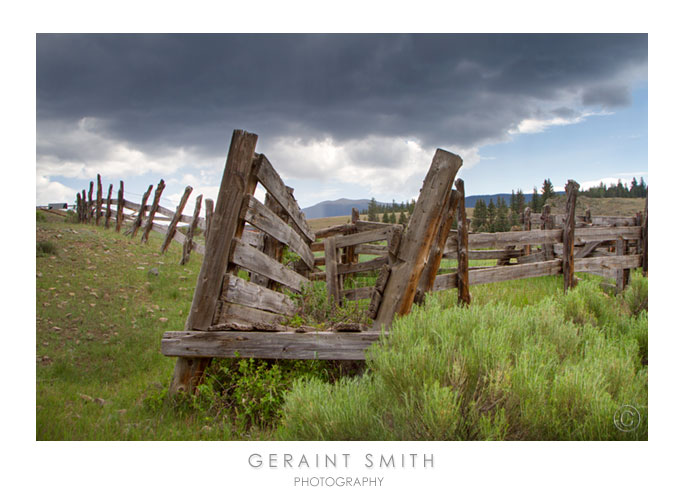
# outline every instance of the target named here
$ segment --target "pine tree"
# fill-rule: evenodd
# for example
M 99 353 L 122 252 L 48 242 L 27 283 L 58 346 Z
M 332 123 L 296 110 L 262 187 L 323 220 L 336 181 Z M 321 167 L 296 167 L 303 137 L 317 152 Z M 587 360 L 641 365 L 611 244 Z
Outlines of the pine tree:
M 495 232 L 501 232 L 509 230 L 508 212 L 508 207 L 504 200 L 498 197 L 497 202 L 496 213 L 493 230 Z
M 385 211 L 383 214 L 381 222 L 385 223 L 389 223 L 389 216 L 387 212 Z
M 553 189 L 553 186 L 549 178 L 544 180 L 542 187 L 541 194 L 541 207 L 547 203 L 549 199 L 554 197 L 555 193 Z M 533 211 L 535 212 L 541 212 L 540 211 Z
M 478 199 L 475 204 L 472 221 L 472 229 L 477 232 L 486 230 L 487 220 L 487 208 L 486 204 L 483 199 Z
M 491 198 L 488 205 L 487 210 L 487 231 L 493 232 L 493 228 L 495 224 L 496 211 L 496 207 L 494 203 L 492 198 Z
M 389 222 L 393 224 L 396 224 L 397 222 L 397 220 L 395 212 L 391 212 L 389 216 Z
M 398 223 L 406 227 L 408 220 L 404 211 L 401 211 L 398 221 Z
M 371 221 L 376 222 L 379 220 L 378 217 L 378 207 L 376 199 L 373 196 L 368 205 L 368 220 Z
M 521 189 L 517 189 L 517 195 L 518 199 L 517 206 L 518 207 L 516 212 L 520 216 L 522 215 L 524 210 L 526 207 L 526 198 L 524 194 Z
M 532 212 L 538 213 L 541 212 L 542 206 L 545 205 L 541 203 L 541 198 L 538 193 L 538 191 L 536 187 L 534 187 L 532 197 L 530 204 L 530 209 L 531 207 Z

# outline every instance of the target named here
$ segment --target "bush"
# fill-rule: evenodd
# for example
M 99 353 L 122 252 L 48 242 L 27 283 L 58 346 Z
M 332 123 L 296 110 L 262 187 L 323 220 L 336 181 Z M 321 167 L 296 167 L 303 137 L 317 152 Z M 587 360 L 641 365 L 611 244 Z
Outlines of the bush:
M 39 257 L 47 255 L 57 255 L 57 248 L 55 244 L 49 241 L 41 241 L 36 243 L 36 255 Z
M 284 439 L 328 440 L 578 440 L 647 439 L 647 366 L 643 366 L 643 343 L 647 344 L 647 313 L 635 317 L 626 312 L 622 300 L 605 295 L 595 283 L 584 282 L 566 296 L 560 294 L 522 308 L 493 302 L 482 306 L 442 308 L 436 296 L 429 296 L 426 305 L 395 321 L 390 338 L 370 348 L 368 354 L 368 375 L 351 380 L 343 380 L 331 385 L 314 378 L 296 382 L 285 396 L 280 436 Z M 625 404 L 637 406 L 642 418 L 640 426 L 633 432 L 622 432 L 614 426 L 613 416 Z

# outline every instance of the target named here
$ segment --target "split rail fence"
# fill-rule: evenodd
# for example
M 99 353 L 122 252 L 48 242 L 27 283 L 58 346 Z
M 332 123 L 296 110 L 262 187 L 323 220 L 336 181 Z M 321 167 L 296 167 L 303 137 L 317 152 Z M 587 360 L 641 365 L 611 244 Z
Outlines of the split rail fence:
M 364 359 L 366 349 L 389 330 L 394 317 L 409 313 L 414 303 L 422 303 L 427 292 L 457 289 L 459 303 L 470 304 L 470 285 L 563 274 L 565 291 L 576 285 L 576 273 L 585 272 L 616 278 L 617 291 L 627 284 L 630 270 L 641 266 L 647 275 L 647 201 L 644 214 L 635 217 L 575 216 L 578 184 L 570 179 L 566 186 L 565 214 L 552 216 L 548 205 L 541 214 L 524 213 L 524 230 L 499 233 L 469 233 L 465 207 L 464 181 L 455 178 L 463 162 L 459 156 L 437 149 L 407 226 L 363 221 L 354 209 L 349 223 L 313 232 L 293 195 L 266 156 L 256 152 L 257 135 L 235 129 L 232 138 L 216 205 L 206 200 L 206 217 L 199 217 L 202 198 L 198 197 L 192 217 L 181 214 L 192 189 L 188 186 L 175 212 L 158 205 L 165 182 L 158 184 L 151 205 L 146 204 L 152 192 L 151 184 L 139 205 L 124 199 L 122 181 L 115 201 L 111 184 L 104 200 L 99 175 L 95 200 L 91 181 L 87 199 L 84 190 L 77 197 L 77 213 L 82 222 L 115 223 L 118 232 L 128 220 L 128 233 L 134 236 L 140 229 L 145 242 L 153 229 L 164 234 L 162 253 L 173 240 L 184 244 L 183 262 L 192 250 L 204 255 L 185 330 L 164 332 L 161 343 L 162 354 L 177 357 L 170 392 L 194 391 L 212 358 L 233 356 L 279 359 Z M 316 280 L 325 280 L 330 303 L 339 304 L 345 300 L 366 300 L 372 324 L 369 330 L 359 326 L 319 331 L 312 328 L 285 326 L 298 311 L 297 296 Z M 371 275 L 368 286 L 345 288 L 345 281 L 359 274 Z M 205 248 L 192 239 L 197 226 L 205 230 Z M 470 266 L 469 260 L 497 260 L 496 266 Z M 253 196 L 259 183 L 267 192 L 263 203 Z M 300 258 L 294 263 L 284 264 L 285 248 Z M 441 268 L 443 259 L 457 259 L 457 267 Z M 179 222 L 188 224 L 187 236 L 176 230 Z M 375 256 L 361 262 L 359 255 Z M 169 221 L 168 227 L 154 221 Z

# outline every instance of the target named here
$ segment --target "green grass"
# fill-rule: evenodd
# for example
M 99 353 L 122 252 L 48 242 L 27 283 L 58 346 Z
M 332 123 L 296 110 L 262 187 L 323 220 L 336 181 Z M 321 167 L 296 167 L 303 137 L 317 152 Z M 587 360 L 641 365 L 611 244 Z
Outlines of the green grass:
M 176 359 L 161 356 L 160 339 L 165 330 L 183 330 L 202 258 L 194 253 L 188 266 L 179 266 L 181 247 L 174 243 L 167 254 L 159 255 L 161 236 L 152 232 L 148 245 L 103 228 L 70 223 L 48 213 L 37 217 L 36 300 L 36 434 L 38 440 L 353 439 L 572 439 L 647 438 L 647 280 L 636 277 L 623 297 L 605 296 L 595 284 L 600 279 L 583 275 L 579 288 L 564 297 L 561 277 L 545 277 L 472 287 L 473 305 L 468 309 L 456 307 L 457 293 L 451 290 L 430 296 L 425 306 L 398 321 L 390 341 L 373 351 L 367 367 L 359 362 L 214 360 L 198 396 L 168 399 L 167 389 Z M 319 282 L 302 297 L 303 314 L 319 325 L 340 320 L 359 320 L 367 302 L 346 302 L 340 310 L 328 307 L 324 282 Z M 620 402 L 639 406 L 644 419 L 639 432 L 614 434 L 611 410 Z M 346 280 L 345 287 L 374 285 L 373 274 Z M 148 274 L 151 267 L 159 269 L 159 276 Z

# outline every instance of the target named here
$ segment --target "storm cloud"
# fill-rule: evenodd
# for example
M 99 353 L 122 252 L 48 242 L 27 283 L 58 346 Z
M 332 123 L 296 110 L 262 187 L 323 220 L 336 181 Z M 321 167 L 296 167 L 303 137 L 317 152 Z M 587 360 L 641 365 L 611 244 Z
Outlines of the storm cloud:
M 189 35 L 42 35 L 37 36 L 37 89 L 38 171 L 49 177 L 60 164 L 70 164 L 82 174 L 101 152 L 78 141 L 90 137 L 118 149 L 122 162 L 129 154 L 142 154 L 141 162 L 163 162 L 173 168 L 182 167 L 187 156 L 198 163 L 224 155 L 233 128 L 245 129 L 259 134 L 259 148 L 272 150 L 293 161 L 277 165 L 285 175 L 301 174 L 301 166 L 294 156 L 323 146 L 346 147 L 343 159 L 377 172 L 402 160 L 401 144 L 415 144 L 429 156 L 435 147 L 457 147 L 476 156 L 476 147 L 508 139 L 511 132 L 571 122 L 628 104 L 631 86 L 647 77 L 647 35 Z M 313 165 L 307 174 L 327 174 Z M 289 142 L 289 150 L 275 150 Z M 406 162 L 406 176 L 413 174 Z

